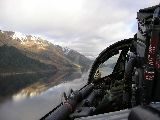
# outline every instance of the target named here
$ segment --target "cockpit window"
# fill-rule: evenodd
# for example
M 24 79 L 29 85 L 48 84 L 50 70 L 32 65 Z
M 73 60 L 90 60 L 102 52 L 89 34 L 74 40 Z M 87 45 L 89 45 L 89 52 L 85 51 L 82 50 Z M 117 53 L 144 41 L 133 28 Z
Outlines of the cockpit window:
M 100 65 L 98 69 L 96 69 L 100 72 L 97 73 L 96 71 L 97 74 L 95 75 L 99 75 L 95 77 L 100 78 L 110 75 L 110 73 L 111 75 L 113 71 L 118 59 L 120 54 L 116 54 L 118 55 L 115 55 L 111 57 L 103 63 L 101 64 Z

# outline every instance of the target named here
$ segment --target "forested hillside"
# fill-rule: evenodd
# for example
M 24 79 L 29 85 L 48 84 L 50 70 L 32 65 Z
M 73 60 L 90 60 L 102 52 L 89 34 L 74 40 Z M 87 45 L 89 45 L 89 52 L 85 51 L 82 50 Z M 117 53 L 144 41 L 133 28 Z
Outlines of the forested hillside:
M 21 51 L 16 48 L 12 46 L 8 46 L 4 45 L 0 47 L 0 71 L 1 73 L 6 72 L 26 72 L 41 71 L 48 70 L 52 71 L 56 71 L 56 67 L 55 67 L 52 65 L 41 63 L 40 61 L 27 57 L 25 54 L 21 53 Z

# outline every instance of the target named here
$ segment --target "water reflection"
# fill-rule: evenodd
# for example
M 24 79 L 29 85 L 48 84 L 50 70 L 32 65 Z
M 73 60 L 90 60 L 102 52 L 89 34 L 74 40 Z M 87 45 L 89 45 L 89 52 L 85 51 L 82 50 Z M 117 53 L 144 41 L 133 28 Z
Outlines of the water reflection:
M 0 75 L 0 100 L 5 100 L 5 98 L 9 97 L 26 87 L 29 87 L 31 85 L 39 83 L 39 84 L 42 83 L 42 84 L 47 82 L 50 77 L 54 75 L 53 74 L 52 72 L 48 73 L 41 73 L 25 74 L 21 74 L 5 75 L 7 76 Z
M 23 99 L 21 99 L 22 96 L 19 95 L 19 100 L 13 99 L 12 101 L 11 99 L 7 101 L 2 104 L 0 104 L 0 120 L 36 120 L 42 117 L 43 116 L 61 102 L 62 98 L 62 94 L 64 91 L 68 91 L 72 88 L 73 90 L 78 89 L 85 85 L 86 81 L 86 76 L 88 76 L 89 75 L 85 74 L 79 79 L 75 79 L 74 81 L 70 81 L 65 83 L 63 83 L 51 88 L 45 92 L 42 93 L 37 96 L 30 97 Z

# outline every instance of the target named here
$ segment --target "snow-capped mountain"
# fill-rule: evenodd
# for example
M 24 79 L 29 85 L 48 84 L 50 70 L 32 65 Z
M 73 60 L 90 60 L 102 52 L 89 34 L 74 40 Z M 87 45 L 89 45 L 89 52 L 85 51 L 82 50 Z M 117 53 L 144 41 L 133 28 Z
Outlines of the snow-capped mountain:
M 91 65 L 93 61 L 83 55 L 78 52 L 67 47 L 62 47 L 58 45 L 55 46 L 60 50 L 61 50 L 65 57 L 71 61 L 73 61 L 71 62 L 81 66 L 82 71 L 84 71 L 88 70 L 89 67 L 90 69 L 90 65 Z
M 15 47 L 22 51 L 24 54 L 33 59 L 34 59 L 38 60 L 43 63 L 48 64 L 54 65 L 57 69 L 61 70 L 72 69 L 81 69 L 82 71 L 88 69 L 92 63 L 90 59 L 87 58 L 83 55 L 73 50 L 66 47 L 62 47 L 58 45 L 55 45 L 52 43 L 39 37 L 34 36 L 30 35 L 26 35 L 19 32 L 5 31 L 0 31 L 0 46 L 4 45 L 4 44 L 6 45 Z

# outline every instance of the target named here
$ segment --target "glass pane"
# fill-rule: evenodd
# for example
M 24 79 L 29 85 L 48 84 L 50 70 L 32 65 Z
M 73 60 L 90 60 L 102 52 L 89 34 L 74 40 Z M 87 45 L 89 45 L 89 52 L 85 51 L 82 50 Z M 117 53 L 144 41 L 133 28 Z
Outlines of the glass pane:
M 109 75 L 112 73 L 115 66 L 119 57 L 119 53 L 118 55 L 115 55 L 110 58 L 102 64 L 99 66 L 99 73 L 101 78 Z

